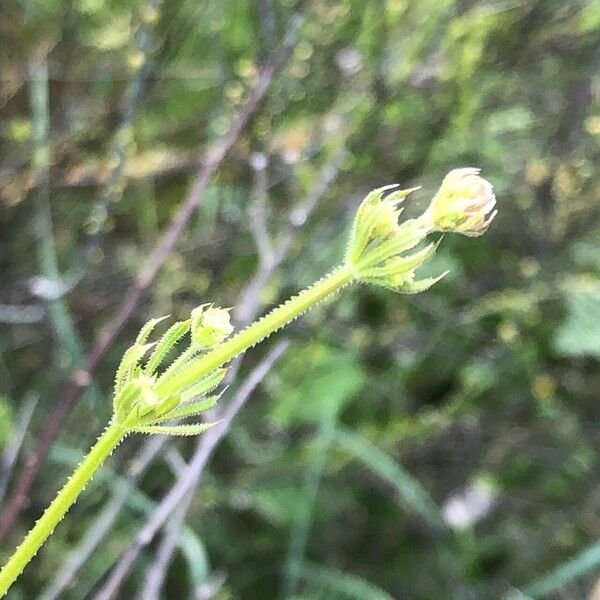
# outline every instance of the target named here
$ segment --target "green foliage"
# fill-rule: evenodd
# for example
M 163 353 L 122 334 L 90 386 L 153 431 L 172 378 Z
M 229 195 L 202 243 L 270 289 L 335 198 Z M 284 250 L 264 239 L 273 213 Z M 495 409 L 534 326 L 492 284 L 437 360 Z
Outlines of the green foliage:
M 278 377 L 268 383 L 272 399 L 268 418 L 281 428 L 319 421 L 322 415 L 337 414 L 343 407 L 360 389 L 365 380 L 365 376 L 355 357 L 346 352 L 318 344 L 306 346 L 301 352 L 289 355 L 282 361 Z
M 215 571 L 226 578 L 216 597 L 268 598 L 281 587 L 292 526 L 305 504 L 304 485 L 313 469 L 325 395 L 299 396 L 304 370 L 321 365 L 329 394 L 338 382 L 346 395 L 333 401 L 338 425 L 367 441 L 415 480 L 439 508 L 483 473 L 492 476 L 498 495 L 494 509 L 445 547 L 417 510 L 409 509 L 394 481 L 334 443 L 327 450 L 305 547 L 306 564 L 364 581 L 395 598 L 498 598 L 516 588 L 522 591 L 577 559 L 596 543 L 598 392 L 597 310 L 600 129 L 597 67 L 600 27 L 596 2 L 408 0 L 338 2 L 319 0 L 301 5 L 307 18 L 290 60 L 213 179 L 199 209 L 135 313 L 94 373 L 97 403 L 79 402 L 61 433 L 60 442 L 84 451 L 109 417 L 111 387 L 119 360 L 149 317 L 171 313 L 173 322 L 186 321 L 194 307 L 210 298 L 236 308 L 258 262 L 250 212 L 261 182 L 251 166 L 253 152 L 267 157 L 267 228 L 277 248 L 292 214 L 297 227 L 283 263 L 257 293 L 265 312 L 315 279 L 343 255 L 344 229 L 366 192 L 381 185 L 424 186 L 401 204 L 408 219 L 422 212 L 449 168 L 477 165 L 494 185 L 500 211 L 486 236 L 473 241 L 448 235 L 419 278 L 451 272 L 425 295 L 399 297 L 384 289 L 360 286 L 287 328 L 292 347 L 249 401 L 211 461 L 187 516 Z M 10 492 L 23 459 L 53 414 L 63 385 L 105 326 L 185 194 L 206 144 L 217 139 L 240 111 L 261 62 L 268 61 L 297 3 L 229 0 L 162 2 L 147 63 L 150 75 L 133 113 L 121 199 L 109 208 L 104 232 L 95 240 L 95 205 L 114 160 L 110 154 L 133 74 L 132 52 L 147 3 L 106 0 L 32 2 L 2 1 L 0 60 L 0 270 L 0 391 L 7 400 L 0 437 L 13 439 L 24 397 L 33 390 L 41 397 L 9 481 Z M 136 441 L 130 440 L 111 457 L 114 475 L 91 486 L 78 503 L 75 520 L 63 521 L 14 594 L 35 598 L 75 543 L 91 529 L 116 478 L 135 464 Z M 58 269 L 54 275 L 42 271 L 32 157 L 39 110 L 30 109 L 27 61 L 48 55 L 50 184 L 49 203 Z M 143 476 L 109 537 L 62 595 L 67 600 L 86 598 L 147 517 L 137 500 L 163 497 L 173 484 L 172 474 L 160 462 Z M 24 531 L 33 524 L 68 466 L 52 464 L 42 470 L 16 531 Z M 594 586 L 598 566 L 585 560 L 547 596 L 586 598 Z M 162 594 L 166 597 L 191 597 L 194 588 L 189 563 L 176 553 Z M 156 548 L 152 546 L 131 571 L 123 597 L 137 597 Z M 313 599 L 338 594 L 325 579 L 300 577 L 298 597 Z M 334 174 L 312 213 L 303 207 L 329 168 Z M 43 320 L 20 323 L 10 307 L 43 309 Z M 231 389 L 235 390 L 264 351 L 250 350 Z M 195 442 L 184 437 L 175 443 L 187 461 Z M 19 534 L 3 543 L 3 560 Z
M 327 593 L 329 598 L 351 598 L 357 600 L 392 600 L 391 596 L 383 590 L 358 577 L 348 573 L 329 568 L 325 568 L 321 566 L 313 564 L 308 564 L 301 570 L 301 577 L 308 582 L 312 584 L 318 584 L 317 590 L 323 590 Z
M 342 449 L 350 453 L 358 460 L 374 471 L 377 475 L 394 486 L 400 496 L 402 503 L 418 514 L 431 526 L 438 528 L 444 526 L 439 509 L 429 495 L 415 479 L 400 465 L 395 463 L 393 459 L 361 436 L 346 430 L 339 429 L 336 433 L 336 441 Z
M 566 320 L 558 329 L 555 340 L 555 347 L 560 354 L 574 356 L 600 356 L 600 280 L 589 279 L 570 279 L 565 283 L 564 288 L 567 304 Z
M 547 597 L 550 593 L 555 592 L 582 575 L 597 568 L 600 563 L 600 543 L 596 543 L 563 564 L 532 583 L 524 590 L 526 595 L 532 598 L 540 598 Z
M 145 368 L 145 372 L 149 375 L 153 375 L 159 367 L 166 356 L 173 348 L 176 343 L 190 330 L 190 320 L 173 323 L 157 343 L 155 348 Z

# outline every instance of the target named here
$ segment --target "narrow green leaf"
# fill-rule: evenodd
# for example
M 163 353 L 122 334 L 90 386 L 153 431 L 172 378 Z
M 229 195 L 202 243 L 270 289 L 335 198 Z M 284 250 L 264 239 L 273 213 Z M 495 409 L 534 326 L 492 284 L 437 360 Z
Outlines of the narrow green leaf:
M 183 530 L 179 539 L 179 546 L 187 563 L 191 582 L 192 590 L 200 590 L 201 586 L 208 582 L 210 575 L 210 567 L 208 554 L 204 545 L 195 532 L 188 527 Z
M 404 222 L 393 236 L 373 248 L 368 248 L 364 253 L 357 267 L 360 269 L 368 269 L 389 257 L 397 255 L 413 248 L 421 242 L 424 236 L 418 231 L 416 231 L 412 220 Z
M 165 413 L 159 418 L 154 420 L 153 423 L 159 423 L 170 420 L 182 419 L 197 415 L 213 407 L 221 396 L 219 393 L 219 395 L 209 396 L 199 401 L 179 406 L 167 413 Z
M 440 244 L 441 238 L 437 242 L 431 243 L 421 250 L 408 256 L 398 256 L 391 259 L 381 267 L 377 267 L 369 269 L 361 273 L 365 277 L 369 278 L 374 277 L 385 277 L 408 272 L 415 269 L 432 257 Z
M 361 435 L 339 428 L 336 433 L 336 440 L 339 446 L 356 457 L 383 479 L 392 485 L 396 490 L 404 503 L 423 518 L 430 525 L 436 527 L 445 527 L 439 508 L 421 484 L 399 464 Z
M 145 323 L 138 334 L 137 339 L 136 337 L 135 345 L 141 345 L 145 343 L 157 324 L 166 319 L 171 315 L 167 315 L 165 316 L 151 319 Z
M 190 319 L 174 323 L 159 340 L 154 351 L 149 359 L 145 369 L 146 374 L 151 375 L 155 373 L 166 356 L 180 339 L 189 331 L 191 324 Z
M 383 210 L 383 206 L 381 199 L 385 190 L 397 187 L 397 183 L 374 190 L 368 194 L 361 204 L 357 212 L 350 238 L 347 260 L 353 263 L 360 257 L 367 245 L 373 229 Z M 367 209 L 370 209 L 366 216 Z
M 417 187 L 408 188 L 394 191 L 387 195 L 383 201 L 396 205 L 404 201 L 408 195 L 412 193 L 421 189 L 421 186 L 415 186 Z
M 228 369 L 220 368 L 214 371 L 186 390 L 181 395 L 181 401 L 186 402 L 198 396 L 209 392 L 215 389 L 222 381 Z
M 153 426 L 143 426 L 130 428 L 132 432 L 151 434 L 157 434 L 179 436 L 191 436 L 201 434 L 219 422 L 213 422 L 211 423 L 204 423 L 184 425 L 163 426 L 159 425 Z
M 357 600 L 393 600 L 393 597 L 384 590 L 377 586 L 353 574 L 315 564 L 308 563 L 301 569 L 299 574 L 301 578 L 310 583 L 321 587 L 340 596 Z M 331 593 L 326 597 L 332 597 Z
M 117 415 L 118 420 L 122 420 L 130 411 L 136 398 L 139 396 L 141 388 L 139 382 L 133 381 L 125 382 L 119 392 L 115 394 L 113 405 L 113 412 Z
M 133 370 L 146 353 L 155 344 L 145 344 L 141 345 L 133 344 L 124 354 L 117 370 L 114 387 L 115 393 L 116 394 L 120 391 L 129 378 Z
M 151 425 L 169 419 L 163 418 L 165 415 L 177 407 L 180 403 L 180 395 L 175 394 L 168 397 L 159 404 L 159 405 L 152 407 L 141 415 L 138 424 L 141 425 Z
M 439 281 L 449 273 L 449 271 L 447 271 L 436 277 L 425 278 L 421 280 L 411 282 L 399 287 L 398 291 L 402 293 L 413 294 L 419 293 L 425 291 L 431 287 Z
M 184 368 L 189 366 L 200 354 L 200 350 L 197 346 L 190 345 L 176 358 L 165 369 L 159 376 L 159 382 L 167 380 L 171 380 L 176 377 Z
M 549 595 L 573 580 L 590 571 L 597 568 L 600 563 L 600 542 L 596 542 L 587 548 L 587 549 L 535 581 L 524 589 L 524 593 L 532 598 L 545 598 Z

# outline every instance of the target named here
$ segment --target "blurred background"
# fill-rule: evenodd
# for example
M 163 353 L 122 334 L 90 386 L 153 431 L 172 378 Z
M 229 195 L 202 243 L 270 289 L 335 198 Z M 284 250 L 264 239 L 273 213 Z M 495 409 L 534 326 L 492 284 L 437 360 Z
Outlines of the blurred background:
M 448 169 L 477 166 L 495 186 L 500 212 L 486 236 L 476 239 L 447 235 L 428 271 L 451 274 L 424 295 L 402 296 L 366 287 L 352 287 L 252 350 L 236 365 L 217 413 L 229 419 L 224 435 L 185 440 L 132 437 L 119 448 L 11 592 L 10 598 L 381 599 L 600 598 L 600 495 L 599 476 L 600 368 L 600 13 L 598 0 L 311 0 L 2 0 L 0 24 L 0 556 L 4 561 L 87 450 L 111 414 L 111 383 L 120 357 L 147 318 L 169 314 L 177 320 L 205 301 L 233 307 L 236 324 L 245 324 L 339 263 L 352 213 L 366 192 L 383 184 L 423 185 L 407 202 L 407 215 L 423 211 Z M 173 489 L 185 490 L 184 500 L 168 504 Z

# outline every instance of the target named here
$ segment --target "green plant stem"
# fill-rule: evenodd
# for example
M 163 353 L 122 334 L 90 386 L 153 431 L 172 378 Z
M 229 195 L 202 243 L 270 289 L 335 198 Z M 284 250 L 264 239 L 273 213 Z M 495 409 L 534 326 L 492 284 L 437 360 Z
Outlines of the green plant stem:
M 112 422 L 101 435 L 86 457 L 78 467 L 35 525 L 30 531 L 0 572 L 0 597 L 4 596 L 12 584 L 18 577 L 24 568 L 34 556 L 75 501 L 94 474 L 125 436 L 125 430 L 124 425 Z
M 213 350 L 192 362 L 180 372 L 166 377 L 157 383 L 157 392 L 161 397 L 166 397 L 193 384 L 282 327 L 319 302 L 353 281 L 355 277 L 353 268 L 347 264 L 336 269 L 328 275 L 272 311 Z M 86 457 L 0 572 L 0 596 L 4 596 L 12 584 L 52 532 L 82 491 L 89 480 L 127 433 L 127 423 L 112 421 Z
M 309 288 L 304 290 L 275 309 L 210 352 L 202 356 L 178 373 L 157 383 L 156 391 L 159 396 L 165 397 L 187 387 L 200 379 L 267 337 L 303 313 L 309 308 L 353 281 L 355 277 L 352 266 L 345 265 L 336 269 Z

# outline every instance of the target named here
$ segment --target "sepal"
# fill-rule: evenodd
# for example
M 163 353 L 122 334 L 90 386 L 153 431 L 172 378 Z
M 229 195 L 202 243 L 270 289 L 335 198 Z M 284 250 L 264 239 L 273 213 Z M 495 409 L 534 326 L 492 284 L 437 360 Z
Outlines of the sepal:
M 191 319 L 174 323 L 163 335 L 157 343 L 155 348 L 148 361 L 145 370 L 146 374 L 150 375 L 154 374 L 159 367 L 166 356 L 180 340 L 190 330 L 191 324 Z
M 132 377 L 135 368 L 147 352 L 151 348 L 156 344 L 151 343 L 149 344 L 135 344 L 129 348 L 124 354 L 117 370 L 114 387 L 115 394 L 119 392 L 127 381 Z
M 445 271 L 445 272 L 436 277 L 431 277 L 416 281 L 408 282 L 398 287 L 397 291 L 401 293 L 410 294 L 414 294 L 422 292 L 427 290 L 438 282 L 447 275 L 450 271 Z

